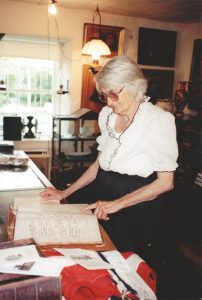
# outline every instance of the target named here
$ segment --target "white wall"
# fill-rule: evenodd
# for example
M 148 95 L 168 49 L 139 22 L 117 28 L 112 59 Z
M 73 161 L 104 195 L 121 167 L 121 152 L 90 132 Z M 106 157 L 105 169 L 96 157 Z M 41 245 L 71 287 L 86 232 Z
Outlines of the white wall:
M 58 33 L 60 38 L 66 42 L 64 46 L 65 58 L 63 56 L 63 60 L 68 66 L 69 72 L 64 73 L 70 78 L 69 86 L 70 90 L 69 95 L 62 96 L 58 101 L 62 101 L 62 114 L 74 111 L 80 107 L 82 74 L 82 65 L 88 62 L 86 58 L 81 56 L 82 43 L 83 37 L 83 27 L 84 23 L 92 23 L 92 11 L 73 10 L 73 9 L 58 8 L 57 20 L 59 31 L 57 33 L 57 27 L 53 16 L 48 16 L 47 10 L 47 6 L 36 4 L 28 4 L 20 2 L 8 2 L 1 0 L 0 5 L 0 32 L 4 32 L 8 34 L 21 35 L 29 35 L 43 37 L 48 40 L 46 44 L 29 48 L 24 42 L 20 46 L 15 43 L 7 43 L 0 41 L 0 55 L 10 55 L 13 53 L 14 56 L 23 55 L 23 51 L 30 53 L 30 57 L 35 56 L 48 59 L 49 58 L 59 59 L 58 47 L 47 45 L 52 38 L 57 38 Z M 174 30 L 178 32 L 177 42 L 176 61 L 175 68 L 168 68 L 145 66 L 146 68 L 175 70 L 175 79 L 174 90 L 179 80 L 188 80 L 190 71 L 194 38 L 202 38 L 202 24 L 184 24 L 161 22 L 148 19 L 136 18 L 106 14 L 101 12 L 103 25 L 108 25 L 125 27 L 126 31 L 124 49 L 124 53 L 133 59 L 137 61 L 138 37 L 138 27 L 144 27 L 169 30 Z M 102 59 L 101 62 L 104 63 L 106 59 Z

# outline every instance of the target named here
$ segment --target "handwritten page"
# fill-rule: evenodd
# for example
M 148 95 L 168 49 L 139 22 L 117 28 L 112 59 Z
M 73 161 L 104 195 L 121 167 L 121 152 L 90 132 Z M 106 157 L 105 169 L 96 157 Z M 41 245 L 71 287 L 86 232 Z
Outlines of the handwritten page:
M 54 209 L 55 205 L 49 210 L 45 208 L 41 209 L 38 208 L 34 210 L 30 211 L 24 210 L 19 207 L 17 212 L 15 228 L 14 233 L 14 239 L 19 239 L 34 238 L 36 242 L 42 245 L 47 244 L 101 244 L 102 242 L 98 221 L 96 217 L 91 214 L 81 213 L 81 206 L 69 204 L 70 208 L 68 213 L 68 206 L 66 209 L 66 205 L 61 205 L 56 209 Z

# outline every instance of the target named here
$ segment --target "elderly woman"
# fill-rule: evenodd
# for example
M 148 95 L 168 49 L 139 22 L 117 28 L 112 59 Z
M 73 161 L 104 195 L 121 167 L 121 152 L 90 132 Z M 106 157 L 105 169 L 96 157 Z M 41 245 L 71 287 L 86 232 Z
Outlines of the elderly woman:
M 120 251 L 134 251 L 149 260 L 148 249 L 156 255 L 161 253 L 166 240 L 164 221 L 165 213 L 165 202 L 169 195 L 168 191 L 173 190 L 174 172 L 177 166 L 176 162 L 178 154 L 175 123 L 173 115 L 150 103 L 145 95 L 147 87 L 147 82 L 138 66 L 126 56 L 117 56 L 108 62 L 95 76 L 96 86 L 101 101 L 106 104 L 99 115 L 99 123 L 101 134 L 97 139 L 99 155 L 97 159 L 81 177 L 67 189 L 62 191 L 50 188 L 40 194 L 46 200 L 67 198 L 76 191 L 93 182 L 94 197 L 92 196 L 91 202 L 85 210 L 92 209 L 110 236 L 112 240 Z

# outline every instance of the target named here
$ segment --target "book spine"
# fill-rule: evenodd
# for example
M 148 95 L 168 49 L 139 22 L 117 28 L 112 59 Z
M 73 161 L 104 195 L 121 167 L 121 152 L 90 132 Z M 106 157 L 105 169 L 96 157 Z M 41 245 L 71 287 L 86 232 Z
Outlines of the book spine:
M 0 300 L 55 300 L 62 300 L 61 283 L 60 278 L 52 277 L 37 277 L 39 278 L 30 279 L 18 282 L 13 282 L 9 284 L 1 285 L 0 288 Z

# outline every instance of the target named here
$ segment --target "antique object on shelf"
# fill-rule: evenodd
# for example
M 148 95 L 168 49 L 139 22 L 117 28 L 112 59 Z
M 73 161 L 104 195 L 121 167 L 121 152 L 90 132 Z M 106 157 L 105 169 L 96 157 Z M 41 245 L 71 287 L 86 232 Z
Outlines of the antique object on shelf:
M 176 114 L 183 114 L 183 111 L 185 107 L 188 103 L 189 97 L 189 81 L 180 81 L 178 84 L 177 89 L 175 93 L 174 98 L 176 109 Z
M 37 125 L 37 120 L 35 120 L 35 124 L 33 124 L 33 121 L 34 117 L 32 116 L 28 116 L 27 119 L 28 119 L 28 123 L 23 126 L 27 126 L 28 127 L 28 131 L 24 136 L 24 138 L 35 138 L 35 134 L 33 133 L 32 128 L 35 127 L 36 129 Z

